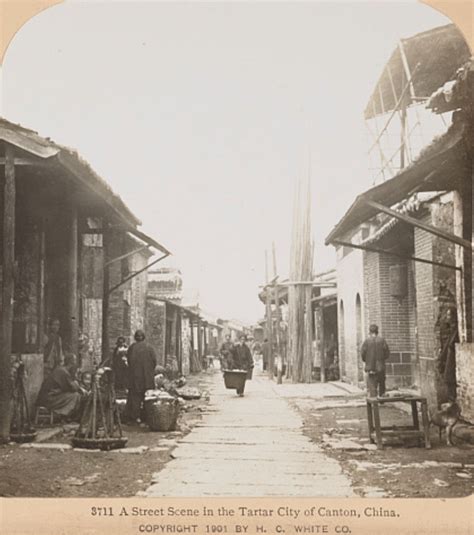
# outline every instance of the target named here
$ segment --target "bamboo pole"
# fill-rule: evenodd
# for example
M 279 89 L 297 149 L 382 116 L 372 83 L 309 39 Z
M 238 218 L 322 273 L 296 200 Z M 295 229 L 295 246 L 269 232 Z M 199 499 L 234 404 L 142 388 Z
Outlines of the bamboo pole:
M 299 179 L 296 189 L 293 220 L 290 268 L 290 280 L 299 282 L 297 284 L 289 283 L 289 327 L 288 331 L 289 359 L 291 366 L 290 375 L 292 382 L 311 382 L 313 356 L 312 345 L 312 306 L 311 302 L 312 288 L 313 243 L 311 237 L 311 205 L 310 174 L 309 172 L 305 184 Z
M 277 371 L 277 380 L 278 384 L 282 384 L 282 368 L 284 363 L 282 351 L 281 328 L 280 330 L 281 318 L 281 314 L 279 292 L 279 287 L 275 282 L 274 289 L 275 311 L 275 336 L 276 352 L 279 357 L 279 361 L 280 365 Z M 274 280 L 277 280 L 277 272 L 276 249 L 274 241 L 272 244 L 273 270 Z
M 266 337 L 268 341 L 269 350 L 267 368 L 269 378 L 273 378 L 273 336 L 272 321 L 271 294 L 271 290 L 269 285 L 269 281 L 268 256 L 267 250 L 265 250 L 265 271 L 266 287 L 265 291 L 266 299 Z

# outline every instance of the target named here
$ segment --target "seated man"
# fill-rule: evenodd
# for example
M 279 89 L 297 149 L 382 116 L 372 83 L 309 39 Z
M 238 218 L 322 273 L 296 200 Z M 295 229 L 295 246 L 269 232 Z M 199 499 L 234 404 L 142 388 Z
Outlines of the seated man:
M 48 377 L 44 380 L 40 390 L 36 404 L 45 407 L 54 413 L 66 418 L 72 419 L 80 416 L 81 401 L 86 393 L 85 389 L 81 388 L 75 377 L 77 366 L 77 357 L 73 354 L 67 354 L 64 361 L 64 364 L 54 369 Z

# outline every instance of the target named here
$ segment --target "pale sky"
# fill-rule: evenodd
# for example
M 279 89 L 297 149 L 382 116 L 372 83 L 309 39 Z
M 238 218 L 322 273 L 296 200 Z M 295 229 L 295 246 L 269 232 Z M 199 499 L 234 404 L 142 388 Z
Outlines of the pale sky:
M 258 286 L 264 282 L 264 250 L 275 240 L 280 276 L 288 274 L 292 201 L 295 179 L 306 174 L 311 153 L 314 234 L 316 243 L 315 272 L 335 266 L 334 248 L 324 246 L 324 239 L 357 194 L 371 186 L 363 110 L 378 76 L 400 38 L 451 22 L 433 9 L 415 2 L 191 3 L 65 1 L 30 20 L 15 37 L 8 50 L 2 71 L 1 115 L 63 145 L 74 147 L 126 202 L 143 223 L 143 229 L 173 252 L 171 264 L 182 269 L 185 287 L 199 290 L 201 305 L 217 316 L 254 322 L 265 313 L 257 297 Z

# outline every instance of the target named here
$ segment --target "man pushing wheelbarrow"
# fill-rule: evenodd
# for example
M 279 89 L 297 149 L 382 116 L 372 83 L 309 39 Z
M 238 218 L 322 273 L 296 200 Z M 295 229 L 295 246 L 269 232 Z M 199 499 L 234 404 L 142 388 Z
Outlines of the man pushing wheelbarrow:
M 224 377 L 226 388 L 233 389 L 235 388 L 238 395 L 242 397 L 244 396 L 245 383 L 247 379 L 251 379 L 254 365 L 253 359 L 249 347 L 245 344 L 246 338 L 243 334 L 239 338 L 239 343 L 232 348 L 232 358 L 228 361 L 229 368 L 224 371 Z

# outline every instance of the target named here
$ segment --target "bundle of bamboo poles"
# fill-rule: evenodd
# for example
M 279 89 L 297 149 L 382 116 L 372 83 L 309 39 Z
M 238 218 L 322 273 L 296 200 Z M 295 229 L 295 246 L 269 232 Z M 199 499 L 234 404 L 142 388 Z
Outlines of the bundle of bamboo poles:
M 313 270 L 313 245 L 311 229 L 311 199 L 310 176 L 308 177 L 305 185 L 301 179 L 297 184 L 293 210 L 292 237 L 290 255 L 290 276 L 288 300 L 289 305 L 288 350 L 289 357 L 288 376 L 294 382 L 311 382 L 313 357 L 312 344 L 312 316 L 311 305 Z

